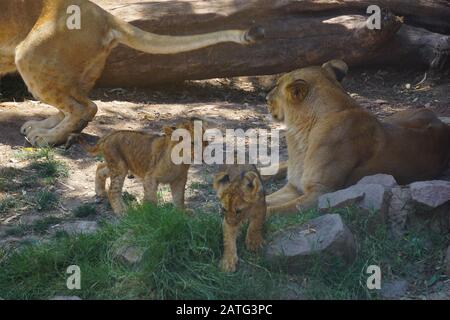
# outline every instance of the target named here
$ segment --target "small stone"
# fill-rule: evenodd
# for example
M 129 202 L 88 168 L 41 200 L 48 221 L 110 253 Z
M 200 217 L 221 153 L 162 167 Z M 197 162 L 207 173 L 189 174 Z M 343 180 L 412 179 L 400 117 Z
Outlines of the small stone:
M 356 256 L 356 244 L 353 235 L 343 222 L 341 216 L 337 214 L 327 214 L 311 220 L 305 224 L 291 227 L 285 230 L 277 232 L 267 246 L 265 253 L 267 260 L 285 268 L 288 272 L 297 273 L 301 273 L 314 262 L 317 255 L 323 265 L 329 261 L 331 266 L 334 260 L 328 260 L 337 257 L 348 263 L 354 260 Z
M 375 210 L 379 211 L 384 215 L 387 210 L 389 197 L 389 193 L 384 186 L 377 184 L 359 184 L 352 187 L 357 190 L 362 191 L 365 195 L 362 201 L 359 206 L 364 209 L 371 210 Z
M 450 277 L 450 245 L 447 250 L 445 262 L 445 268 L 447 276 Z
M 430 208 L 436 208 L 442 205 L 450 200 L 450 181 L 435 180 L 433 181 L 427 181 L 417 182 L 410 184 L 411 194 L 412 198 L 415 202 L 419 204 L 424 205 Z
M 361 179 L 357 184 L 357 185 L 368 184 L 378 184 L 388 188 L 390 188 L 394 187 L 398 185 L 396 180 L 395 179 L 392 175 L 384 174 L 375 174 L 377 175 L 367 176 Z
M 402 297 L 406 294 L 409 287 L 408 281 L 404 280 L 394 280 L 396 281 L 389 282 L 385 282 L 382 286 L 381 291 L 380 293 L 383 298 L 388 299 L 397 299 Z
M 71 222 L 63 224 L 60 228 L 64 231 L 68 233 L 69 235 L 82 234 L 91 234 L 95 233 L 98 229 L 99 227 L 97 222 L 93 221 L 74 221 L 76 222 Z
M 141 262 L 145 252 L 145 249 L 137 246 L 132 243 L 131 233 L 127 233 L 121 237 L 117 240 L 113 246 L 114 255 L 117 259 L 126 264 L 131 265 L 136 265 Z
M 51 300 L 65 300 L 70 301 L 83 300 L 80 297 L 76 296 L 56 296 L 50 299 Z

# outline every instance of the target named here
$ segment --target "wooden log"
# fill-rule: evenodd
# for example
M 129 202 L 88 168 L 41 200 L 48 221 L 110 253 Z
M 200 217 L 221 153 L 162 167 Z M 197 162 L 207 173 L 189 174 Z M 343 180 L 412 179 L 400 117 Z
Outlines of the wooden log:
M 99 85 L 117 87 L 143 86 L 188 80 L 238 76 L 246 76 L 281 73 L 304 66 L 322 63 L 330 59 L 342 58 L 351 65 L 359 64 L 395 34 L 402 23 L 393 15 L 385 16 L 381 30 L 369 30 L 365 25 L 366 15 L 342 15 L 337 17 L 334 13 L 321 14 L 311 13 L 305 14 L 293 9 L 293 5 L 304 3 L 314 10 L 313 1 L 261 0 L 168 1 L 154 2 L 121 1 L 115 0 L 97 0 L 98 3 L 117 16 L 149 31 L 162 34 L 177 35 L 197 34 L 231 28 L 247 28 L 253 25 L 262 25 L 266 31 L 266 39 L 254 45 L 245 47 L 233 44 L 223 44 L 187 53 L 172 55 L 149 55 L 121 46 L 115 49 L 109 59 Z

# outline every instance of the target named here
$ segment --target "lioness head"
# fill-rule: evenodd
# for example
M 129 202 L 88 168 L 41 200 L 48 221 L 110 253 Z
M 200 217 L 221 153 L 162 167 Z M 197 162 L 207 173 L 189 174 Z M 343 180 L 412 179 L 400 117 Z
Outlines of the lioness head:
M 263 186 L 259 174 L 255 171 L 240 170 L 239 172 L 231 170 L 231 171 L 220 172 L 215 175 L 213 185 L 221 202 L 224 212 L 224 216 L 227 223 L 231 225 L 238 225 L 250 215 L 252 210 L 254 210 L 259 205 L 265 205 L 265 195 Z
M 281 122 L 293 118 L 298 117 L 304 110 L 304 114 L 324 110 L 311 110 L 319 108 L 326 108 L 330 106 L 330 100 L 339 98 L 346 94 L 340 83 L 346 75 L 348 71 L 348 67 L 344 61 L 340 60 L 332 60 L 322 65 L 321 67 L 317 66 L 299 69 L 286 74 L 279 78 L 275 87 L 267 96 L 268 107 L 274 119 Z

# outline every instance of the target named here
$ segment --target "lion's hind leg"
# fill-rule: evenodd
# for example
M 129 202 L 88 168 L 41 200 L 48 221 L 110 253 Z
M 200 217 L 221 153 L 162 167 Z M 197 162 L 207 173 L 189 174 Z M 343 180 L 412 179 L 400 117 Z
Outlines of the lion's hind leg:
M 96 197 L 99 199 L 102 199 L 107 197 L 106 186 L 106 180 L 109 176 L 110 174 L 109 169 L 106 163 L 102 163 L 98 165 L 96 173 L 95 186 Z

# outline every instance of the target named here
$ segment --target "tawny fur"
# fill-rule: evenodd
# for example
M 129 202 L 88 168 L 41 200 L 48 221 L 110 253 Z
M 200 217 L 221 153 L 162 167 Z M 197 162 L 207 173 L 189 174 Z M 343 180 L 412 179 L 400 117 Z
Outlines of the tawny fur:
M 185 190 L 190 164 L 174 164 L 171 157 L 173 147 L 180 142 L 171 140 L 172 132 L 177 129 L 187 129 L 193 138 L 194 126 L 191 120 L 172 128 L 166 127 L 162 135 L 131 131 L 115 131 L 100 139 L 95 146 L 89 146 L 81 138 L 80 143 L 91 155 L 103 155 L 105 162 L 98 165 L 96 174 L 95 187 L 97 197 L 102 198 L 107 197 L 116 216 L 124 214 L 126 209 L 122 198 L 122 191 L 125 178 L 130 172 L 143 180 L 144 188 L 144 201 L 157 204 L 157 192 L 159 184 L 170 184 L 174 206 L 184 210 L 185 202 Z M 106 181 L 110 177 L 110 187 L 106 192 Z
M 123 44 L 140 51 L 153 54 L 171 54 L 193 50 L 224 42 L 233 42 L 241 44 L 249 44 L 263 37 L 263 29 L 256 27 L 248 31 L 230 30 L 191 36 L 161 36 L 143 31 L 115 17 L 88 0 L 0 0 L 0 77 L 5 74 L 18 71 L 32 94 L 38 99 L 58 109 L 58 113 L 42 121 L 28 121 L 22 126 L 21 131 L 32 145 L 41 146 L 63 144 L 71 133 L 80 133 L 97 114 L 97 106 L 88 98 L 88 94 L 103 71 L 106 60 L 113 48 L 119 44 Z M 67 13 L 69 6 L 75 5 L 81 9 L 81 28 L 70 30 L 67 26 L 67 21 L 72 16 Z
M 439 175 L 447 166 L 450 156 L 450 127 L 439 120 L 433 112 L 427 109 L 411 110 L 400 112 L 382 121 L 361 107 L 344 90 L 340 83 L 349 68 L 343 61 L 333 60 L 320 67 L 310 67 L 297 70 L 280 77 L 276 87 L 267 96 L 269 110 L 275 120 L 282 121 L 287 125 L 286 135 L 288 150 L 288 183 L 280 190 L 267 196 L 268 214 L 281 213 L 290 213 L 315 206 L 320 195 L 346 187 L 355 183 L 363 177 L 379 173 L 391 174 L 401 184 L 406 184 L 414 181 L 432 179 Z
M 264 244 L 263 234 L 263 230 L 266 217 L 266 206 L 264 189 L 261 178 L 255 166 L 249 165 L 226 165 L 215 175 L 213 184 L 222 205 L 224 211 L 223 230 L 224 252 L 220 265 L 222 270 L 228 272 L 235 272 L 238 261 L 236 242 L 240 226 L 244 221 L 249 221 L 249 224 L 246 237 L 246 246 L 248 250 L 256 251 Z

